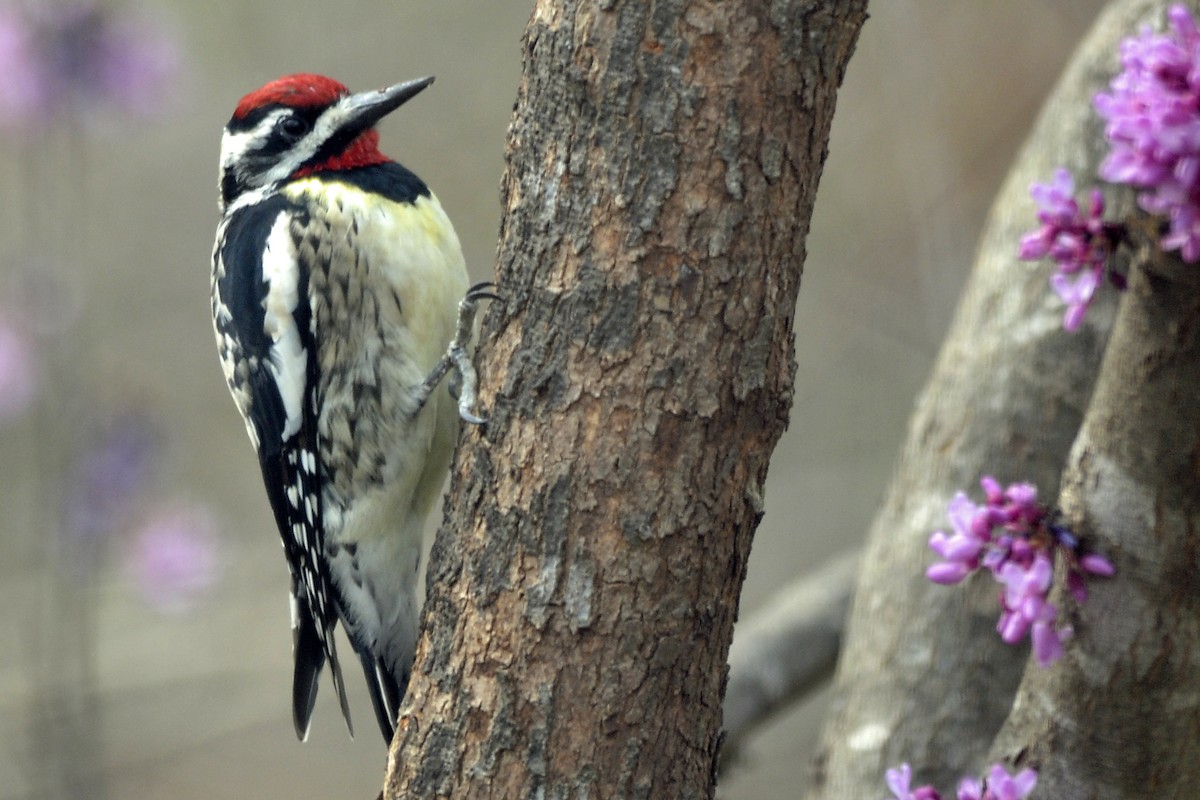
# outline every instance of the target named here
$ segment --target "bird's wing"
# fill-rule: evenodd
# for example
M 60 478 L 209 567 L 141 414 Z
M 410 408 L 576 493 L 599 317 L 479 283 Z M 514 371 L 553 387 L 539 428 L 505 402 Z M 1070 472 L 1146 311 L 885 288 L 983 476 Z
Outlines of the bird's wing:
M 222 226 L 214 254 L 213 315 L 226 378 L 258 453 L 264 482 L 292 574 L 291 603 L 295 661 L 293 707 L 297 736 L 306 738 L 317 691 L 317 680 L 326 658 L 331 664 L 335 688 L 350 734 L 354 735 L 334 639 L 337 615 L 324 549 L 320 460 L 317 429 L 319 380 L 312 315 L 307 292 L 308 266 L 300 261 L 292 229 L 305 210 L 283 196 L 275 195 L 233 211 Z

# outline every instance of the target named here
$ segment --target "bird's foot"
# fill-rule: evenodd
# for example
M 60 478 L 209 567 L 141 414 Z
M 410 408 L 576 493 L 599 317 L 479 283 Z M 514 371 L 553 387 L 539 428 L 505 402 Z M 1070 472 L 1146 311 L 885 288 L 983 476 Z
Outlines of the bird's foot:
M 446 374 L 453 370 L 458 380 L 452 381 L 451 392 L 456 396 L 460 418 L 470 424 L 482 424 L 487 420 L 474 414 L 476 395 L 477 378 L 468 348 L 474 329 L 474 324 L 479 302 L 483 300 L 502 300 L 494 291 L 495 283 L 484 282 L 473 285 L 459 303 L 459 315 L 455 334 L 446 352 L 430 374 L 417 389 L 419 401 L 422 406 Z

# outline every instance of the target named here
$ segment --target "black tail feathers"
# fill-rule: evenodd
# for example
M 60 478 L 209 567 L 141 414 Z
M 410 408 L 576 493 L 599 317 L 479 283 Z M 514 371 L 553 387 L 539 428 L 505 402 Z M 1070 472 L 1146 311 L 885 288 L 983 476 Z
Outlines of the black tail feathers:
M 305 599 L 295 598 L 297 605 L 293 631 L 294 640 L 293 717 L 297 737 L 302 741 L 306 740 L 318 690 L 318 680 L 327 657 L 331 664 L 334 686 L 349 734 L 353 739 L 354 733 L 350 711 L 335 644 L 332 638 L 333 626 L 329 626 L 330 640 L 327 648 L 318 632 L 316 621 Z
M 385 742 L 390 743 L 394 735 L 399 706 L 407 687 L 410 675 L 407 666 L 399 676 L 387 669 L 382 661 L 360 652 L 360 657 L 378 724 Z

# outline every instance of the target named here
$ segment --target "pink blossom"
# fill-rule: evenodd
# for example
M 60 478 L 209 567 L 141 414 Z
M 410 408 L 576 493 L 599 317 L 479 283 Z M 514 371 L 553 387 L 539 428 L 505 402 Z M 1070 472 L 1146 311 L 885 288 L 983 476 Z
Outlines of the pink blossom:
M 1050 183 L 1034 183 L 1029 192 L 1038 206 L 1039 229 L 1023 237 L 1017 254 L 1023 260 L 1038 260 L 1048 256 L 1055 262 L 1057 269 L 1050 279 L 1051 287 L 1067 305 L 1063 326 L 1068 332 L 1078 328 L 1103 277 L 1118 236 L 1117 226 L 1103 222 L 1104 202 L 1102 194 L 1097 190 L 1091 190 L 1088 211 L 1082 212 L 1074 198 L 1074 182 L 1069 172 L 1060 166 L 1055 172 Z
M 0 316 L 0 422 L 15 418 L 28 408 L 37 394 L 39 383 L 39 370 L 33 341 L 20 328 L 5 317 Z
M 1011 776 L 1002 764 L 992 764 L 985 780 L 970 776 L 964 777 L 958 785 L 956 797 L 960 800 L 1025 800 L 1037 784 L 1037 772 L 1029 767 Z M 911 790 L 912 770 L 909 764 L 905 763 L 886 771 L 886 782 L 894 800 L 940 800 L 940 794 L 930 785 Z
M 134 535 L 130 567 L 141 594 L 154 607 L 165 612 L 178 612 L 190 609 L 205 591 L 215 583 L 218 575 L 217 526 L 211 513 L 204 506 L 176 504 L 157 508 Z
M 36 133 L 69 114 L 104 112 L 148 114 L 160 110 L 179 63 L 175 47 L 169 36 L 145 18 L 112 12 L 96 0 L 49 0 L 43 3 L 12 3 L 0 10 L 0 91 L 0 125 Z
M 886 782 L 895 800 L 940 800 L 940 796 L 932 786 L 928 785 L 919 787 L 915 789 L 910 788 L 912 777 L 912 770 L 909 764 L 905 763 L 897 767 L 886 771 L 885 776 Z
M 1063 643 L 1073 634 L 1069 626 L 1058 624 L 1059 610 L 1048 599 L 1053 584 L 1055 559 L 1060 553 L 1066 563 L 1067 588 L 1078 603 L 1087 599 L 1085 580 L 1087 576 L 1109 577 L 1116 572 L 1108 558 L 1083 550 L 1073 533 L 1054 522 L 1054 513 L 1039 502 L 1036 486 L 1021 482 L 1003 486 L 993 477 L 984 475 L 979 482 L 986 498 L 983 506 L 977 506 L 962 492 L 956 493 L 948 508 L 953 534 L 938 530 L 929 538 L 929 546 L 943 559 L 927 568 L 926 577 L 937 584 L 959 584 L 982 566 L 1004 587 L 1000 595 L 1001 612 L 996 627 L 1004 643 L 1017 644 L 1029 636 L 1035 660 L 1044 668 L 1063 655 Z
M 984 795 L 984 800 L 1023 800 L 1031 793 L 1037 782 L 1037 773 L 1032 769 L 1027 768 L 1014 775 L 1010 775 L 1002 764 L 994 764 L 989 771 L 986 783 L 986 791 Z
M 1094 99 L 1095 109 L 1106 122 L 1105 134 L 1111 148 L 1098 173 L 1103 179 L 1145 189 L 1137 198 L 1143 210 L 1166 217 L 1170 228 L 1159 244 L 1166 250 L 1178 250 L 1185 261 L 1200 261 L 1200 80 L 1200 33 L 1188 8 L 1176 3 L 1167 11 L 1168 32 L 1158 34 L 1147 27 L 1121 43 L 1122 72 L 1113 79 L 1107 92 L 1098 93 Z

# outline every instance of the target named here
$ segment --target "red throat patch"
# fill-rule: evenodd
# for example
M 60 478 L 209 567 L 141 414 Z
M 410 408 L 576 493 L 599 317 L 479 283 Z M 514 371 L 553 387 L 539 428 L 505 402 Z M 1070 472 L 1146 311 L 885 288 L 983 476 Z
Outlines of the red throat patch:
M 344 170 L 386 163 L 392 160 L 380 152 L 378 147 L 379 139 L 379 132 L 373 128 L 361 134 L 342 151 L 323 162 L 302 168 L 295 173 L 294 177 L 299 178 L 317 173 Z
M 330 105 L 349 93 L 347 87 L 334 79 L 319 75 L 307 73 L 301 73 L 285 76 L 270 82 L 242 98 L 235 110 L 233 118 L 240 119 L 261 107 L 277 104 L 298 108 L 310 108 Z

